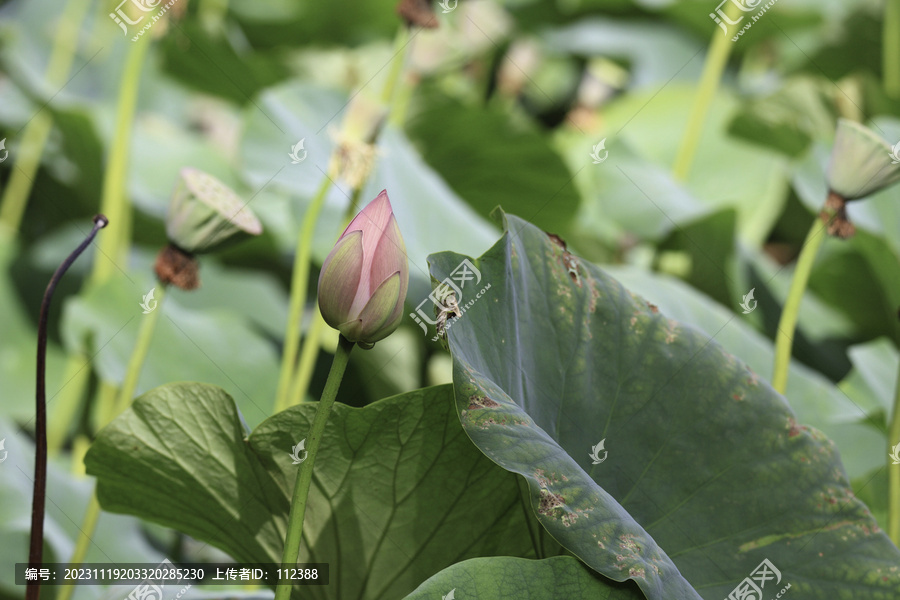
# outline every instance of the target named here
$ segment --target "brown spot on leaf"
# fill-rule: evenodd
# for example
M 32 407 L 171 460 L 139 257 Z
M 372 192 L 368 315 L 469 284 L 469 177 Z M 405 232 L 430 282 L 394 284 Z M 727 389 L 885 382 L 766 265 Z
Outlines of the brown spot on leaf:
M 540 499 L 538 512 L 543 515 L 548 516 L 556 509 L 564 505 L 565 501 L 564 497 L 559 494 L 554 493 L 542 487 L 541 492 L 541 499 Z
M 497 402 L 483 395 L 473 395 L 469 397 L 470 403 L 468 407 L 469 410 L 476 410 L 486 408 L 495 408 L 501 405 Z

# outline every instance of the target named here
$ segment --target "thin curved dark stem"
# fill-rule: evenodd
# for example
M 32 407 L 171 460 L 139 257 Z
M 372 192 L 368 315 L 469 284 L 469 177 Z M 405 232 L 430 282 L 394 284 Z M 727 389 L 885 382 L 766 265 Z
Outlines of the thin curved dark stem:
M 94 226 L 83 242 L 65 259 L 52 276 L 45 291 L 40 310 L 38 329 L 36 380 L 35 467 L 29 562 L 30 568 L 38 568 L 42 561 L 44 516 L 45 508 L 47 457 L 46 409 L 46 390 L 45 386 L 47 329 L 49 308 L 55 288 L 65 273 L 78 257 L 91 243 L 99 230 L 108 224 L 108 220 L 103 214 L 97 214 L 93 220 Z M 26 591 L 26 600 L 38 600 L 40 591 L 40 581 L 29 581 Z

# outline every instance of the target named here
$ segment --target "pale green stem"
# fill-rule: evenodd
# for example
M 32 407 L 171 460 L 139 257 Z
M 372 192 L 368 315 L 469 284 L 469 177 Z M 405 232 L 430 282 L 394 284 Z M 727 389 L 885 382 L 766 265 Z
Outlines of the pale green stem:
M 165 297 L 167 289 L 163 284 L 155 288 L 158 293 L 156 306 L 150 313 L 143 315 L 141 325 L 136 342 L 128 363 L 125 376 L 119 391 L 118 398 L 114 406 L 113 411 L 107 423 L 127 409 L 132 401 L 142 369 L 143 365 L 146 360 Z
M 801 301 L 806 289 L 812 269 L 818 250 L 827 236 L 826 229 L 827 223 L 820 218 L 816 216 L 803 245 L 795 269 L 787 298 L 782 311 L 775 338 L 775 360 L 772 381 L 773 388 L 781 394 L 785 394 L 792 351 L 792 345 L 797 323 Z
M 166 290 L 165 286 L 158 286 L 159 295 L 155 309 L 143 317 L 137 339 L 126 369 L 126 373 L 116 399 L 115 388 L 112 384 L 105 384 L 101 389 L 101 396 L 111 397 L 115 399 L 98 402 L 99 427 L 104 427 L 130 405 L 139 379 L 142 368 L 147 356 L 165 296 Z M 69 565 L 77 565 L 83 562 L 90 544 L 91 537 L 95 531 L 101 509 L 94 489 L 80 527 L 80 533 L 73 555 L 69 561 Z M 58 600 L 69 600 L 74 586 L 62 586 Z
M 388 73 L 388 77 L 382 90 L 382 103 L 389 105 L 392 103 L 394 91 L 400 76 L 405 60 L 406 52 L 406 48 L 409 38 L 409 28 L 401 24 L 395 37 L 393 59 Z
M 315 311 L 310 326 L 304 339 L 296 374 L 289 396 L 289 406 L 305 402 L 308 389 L 319 351 L 322 334 L 325 332 L 327 326 L 319 311 Z
M 716 26 L 706 59 L 695 99 L 688 118 L 686 129 L 673 166 L 673 176 L 677 179 L 683 181 L 688 177 L 699 143 L 706 117 L 715 95 L 733 45 L 730 35 L 724 33 Z M 726 5 L 725 14 L 733 21 L 740 9 L 733 2 Z
M 130 148 L 141 74 L 146 54 L 150 44 L 150 36 L 145 35 L 129 45 L 119 90 L 113 139 L 107 155 L 107 163 L 104 177 L 100 212 L 106 215 L 117 228 L 114 235 L 103 236 L 99 242 L 90 279 L 90 283 L 101 283 L 114 273 L 118 264 L 126 260 L 130 236 L 130 205 L 126 193 Z
M 896 546 L 900 547 L 900 466 L 889 459 L 888 470 L 888 484 L 889 492 L 888 505 L 889 509 L 888 520 L 888 535 Z M 898 373 L 892 419 L 889 427 L 888 442 L 889 446 L 900 444 L 900 370 Z
M 883 27 L 883 82 L 886 93 L 894 99 L 900 98 L 900 0 L 885 0 L 885 7 Z
M 98 388 L 93 407 L 93 425 L 98 429 L 104 427 L 111 419 L 116 402 L 118 392 L 118 388 L 114 383 L 100 379 Z
M 297 241 L 291 284 L 288 321 L 285 334 L 284 347 L 274 412 L 280 412 L 290 405 L 290 389 L 295 371 L 303 318 L 308 292 L 308 283 L 311 266 L 312 243 L 314 230 L 332 182 L 331 177 L 324 177 L 316 194 L 306 211 Z
M 296 375 L 290 390 L 289 405 L 299 404 L 305 401 L 320 346 L 321 337 L 327 326 L 318 310 L 316 311 L 306 337 L 304 340 Z M 361 194 L 361 186 L 353 190 L 351 200 L 347 207 L 340 227 L 340 231 L 344 230 L 358 209 L 358 204 Z
M 0 202 L 0 229 L 7 229 L 14 232 L 18 230 L 25 211 L 32 184 L 53 122 L 48 110 L 44 108 L 26 125 L 7 187 Z M 78 36 L 83 21 L 88 9 L 91 4 L 90 0 L 69 0 L 59 18 L 53 47 L 45 76 L 49 88 L 56 88 L 64 83 L 70 71 L 77 50 Z M 101 236 L 101 240 L 107 236 Z
M 52 456 L 59 452 L 63 445 L 72 422 L 76 420 L 76 414 L 78 410 L 80 397 L 67 397 L 67 401 L 63 401 L 63 390 L 71 384 L 80 390 L 86 389 L 91 373 L 87 358 L 80 364 L 76 361 L 67 361 L 62 381 L 64 386 L 58 393 L 58 397 L 53 404 L 53 419 L 48 422 L 48 433 L 47 437 L 48 449 L 48 454 Z
M 284 567 L 290 567 L 297 564 L 302 540 L 302 531 L 309 490 L 313 474 L 314 464 L 328 418 L 346 368 L 354 343 L 349 341 L 341 335 L 321 398 L 316 408 L 316 412 L 306 445 L 307 457 L 300 465 L 294 489 L 288 523 L 288 527 L 281 562 Z M 292 586 L 290 581 L 279 581 L 275 595 L 275 600 L 289 600 Z
M 69 563 L 71 565 L 78 565 L 83 563 L 90 545 L 91 541 L 90 537 L 94 531 L 101 511 L 99 503 L 96 497 L 96 493 L 92 492 L 80 527 L 81 531 L 77 540 L 75 548 Z M 63 585 L 60 590 L 56 600 L 70 600 L 75 589 L 75 585 Z

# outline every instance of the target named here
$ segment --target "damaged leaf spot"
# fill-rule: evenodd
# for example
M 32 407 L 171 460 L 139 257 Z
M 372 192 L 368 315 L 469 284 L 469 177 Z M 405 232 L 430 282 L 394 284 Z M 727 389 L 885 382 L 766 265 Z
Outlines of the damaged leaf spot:
M 495 408 L 501 405 L 497 402 L 483 395 L 473 395 L 469 397 L 470 403 L 467 410 L 476 410 L 486 408 Z
M 545 516 L 550 516 L 554 510 L 564 505 L 565 501 L 564 497 L 558 494 L 551 492 L 545 488 L 541 488 L 541 499 L 540 499 L 538 512 Z

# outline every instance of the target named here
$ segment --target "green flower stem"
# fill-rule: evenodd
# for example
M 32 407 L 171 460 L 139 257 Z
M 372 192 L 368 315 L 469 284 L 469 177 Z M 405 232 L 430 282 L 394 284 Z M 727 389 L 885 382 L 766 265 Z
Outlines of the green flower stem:
M 684 181 L 688 177 L 699 143 L 705 119 L 716 92 L 734 43 L 729 35 L 723 35 L 717 26 L 714 31 L 712 40 L 706 59 L 697 92 L 687 123 L 687 127 L 676 157 L 673 167 L 673 176 L 678 180 Z M 729 19 L 733 20 L 740 10 L 733 1 L 727 5 L 725 12 Z
M 307 439 L 306 449 L 308 453 L 307 458 L 300 466 L 294 489 L 288 523 L 288 528 L 281 562 L 285 567 L 297 564 L 302 538 L 302 528 L 315 460 L 326 424 L 348 362 L 349 356 L 354 344 L 341 335 L 331 368 Z M 291 581 L 279 581 L 275 595 L 275 600 L 289 600 L 292 586 Z
M 76 414 L 79 407 L 78 397 L 72 401 L 54 403 L 53 420 L 48 422 L 48 455 L 55 456 L 61 449 L 67 434 L 72 423 L 77 420 Z M 81 364 L 73 360 L 66 363 L 66 370 L 63 375 L 62 380 L 64 386 L 72 385 L 81 390 L 86 389 L 91 373 L 87 358 Z
M 409 42 L 409 28 L 402 24 L 398 29 L 394 43 L 394 53 L 388 76 L 382 91 L 382 95 L 381 99 L 384 104 L 391 105 L 393 98 L 395 89 L 404 65 L 406 54 L 406 48 Z
M 314 315 L 303 344 L 295 378 L 289 394 L 289 405 L 299 404 L 305 402 L 308 389 L 319 352 L 321 337 L 327 326 L 318 309 Z
M 29 195 L 42 154 L 53 123 L 52 117 L 46 109 L 42 109 L 26 126 L 8 185 L 0 202 L 0 229 L 8 229 L 14 232 L 18 230 L 26 208 Z M 60 16 L 53 47 L 45 76 L 47 84 L 52 88 L 58 87 L 64 83 L 69 73 L 76 53 L 79 33 L 87 11 L 91 4 L 90 0 L 69 0 Z
M 91 541 L 90 537 L 93 533 L 98 522 L 101 509 L 95 492 L 92 492 L 84 515 L 80 527 L 81 531 L 71 558 L 69 562 L 70 565 L 78 565 L 83 563 L 90 545 Z M 76 586 L 72 585 L 60 586 L 60 590 L 56 600 L 70 600 Z
M 129 209 L 130 203 L 126 196 L 126 188 L 132 130 L 138 95 L 140 77 L 146 54 L 150 44 L 150 36 L 145 35 L 130 44 L 119 89 L 113 140 L 108 152 L 101 199 L 101 210 L 117 227 L 115 234 L 103 237 L 96 254 L 89 283 L 102 283 L 114 273 L 118 263 L 124 263 L 127 257 L 131 229 Z
M 156 308 L 143 318 L 134 349 L 129 360 L 125 376 L 117 396 L 114 385 L 106 384 L 101 386 L 101 395 L 115 400 L 98 402 L 99 427 L 104 427 L 129 406 L 133 398 L 143 365 L 146 359 L 166 293 L 166 286 L 158 286 L 159 293 Z M 80 533 L 72 556 L 68 564 L 77 565 L 83 563 L 99 518 L 101 509 L 94 490 L 92 494 L 80 526 Z M 75 586 L 63 586 L 58 600 L 69 600 Z
M 883 25 L 883 83 L 885 90 L 889 96 L 895 99 L 900 98 L 900 0 L 886 0 Z
M 289 405 L 299 404 L 305 401 L 320 346 L 321 337 L 327 326 L 322 317 L 320 312 L 316 311 L 306 337 L 303 344 L 295 378 L 291 387 L 289 397 Z M 353 190 L 350 202 L 347 207 L 340 227 L 340 231 L 344 230 L 358 210 L 358 205 L 361 195 L 361 186 Z
M 799 313 L 800 304 L 808 283 L 817 252 L 827 236 L 826 232 L 827 224 L 822 218 L 816 217 L 805 240 L 798 259 L 787 298 L 782 311 L 775 338 L 775 359 L 772 382 L 773 388 L 781 394 L 785 393 L 787 384 L 788 374 L 792 351 L 792 345 Z
M 290 405 L 290 393 L 293 376 L 295 372 L 304 311 L 308 294 L 308 283 L 311 266 L 312 243 L 314 230 L 332 182 L 332 178 L 325 176 L 322 180 L 320 187 L 305 213 L 297 243 L 293 268 L 289 307 L 289 315 L 285 336 L 284 347 L 274 412 L 280 412 Z
M 141 325 L 136 342 L 128 363 L 125 376 L 112 412 L 103 422 L 104 426 L 130 406 L 143 366 L 146 360 L 166 294 L 167 286 L 161 285 L 156 288 L 158 293 L 156 307 L 150 313 L 143 315 Z
M 894 464 L 889 458 L 888 471 L 889 506 L 888 523 L 888 534 L 894 544 L 900 547 L 900 465 Z M 892 447 L 900 442 L 900 369 L 898 372 L 892 419 L 889 427 L 888 444 Z

